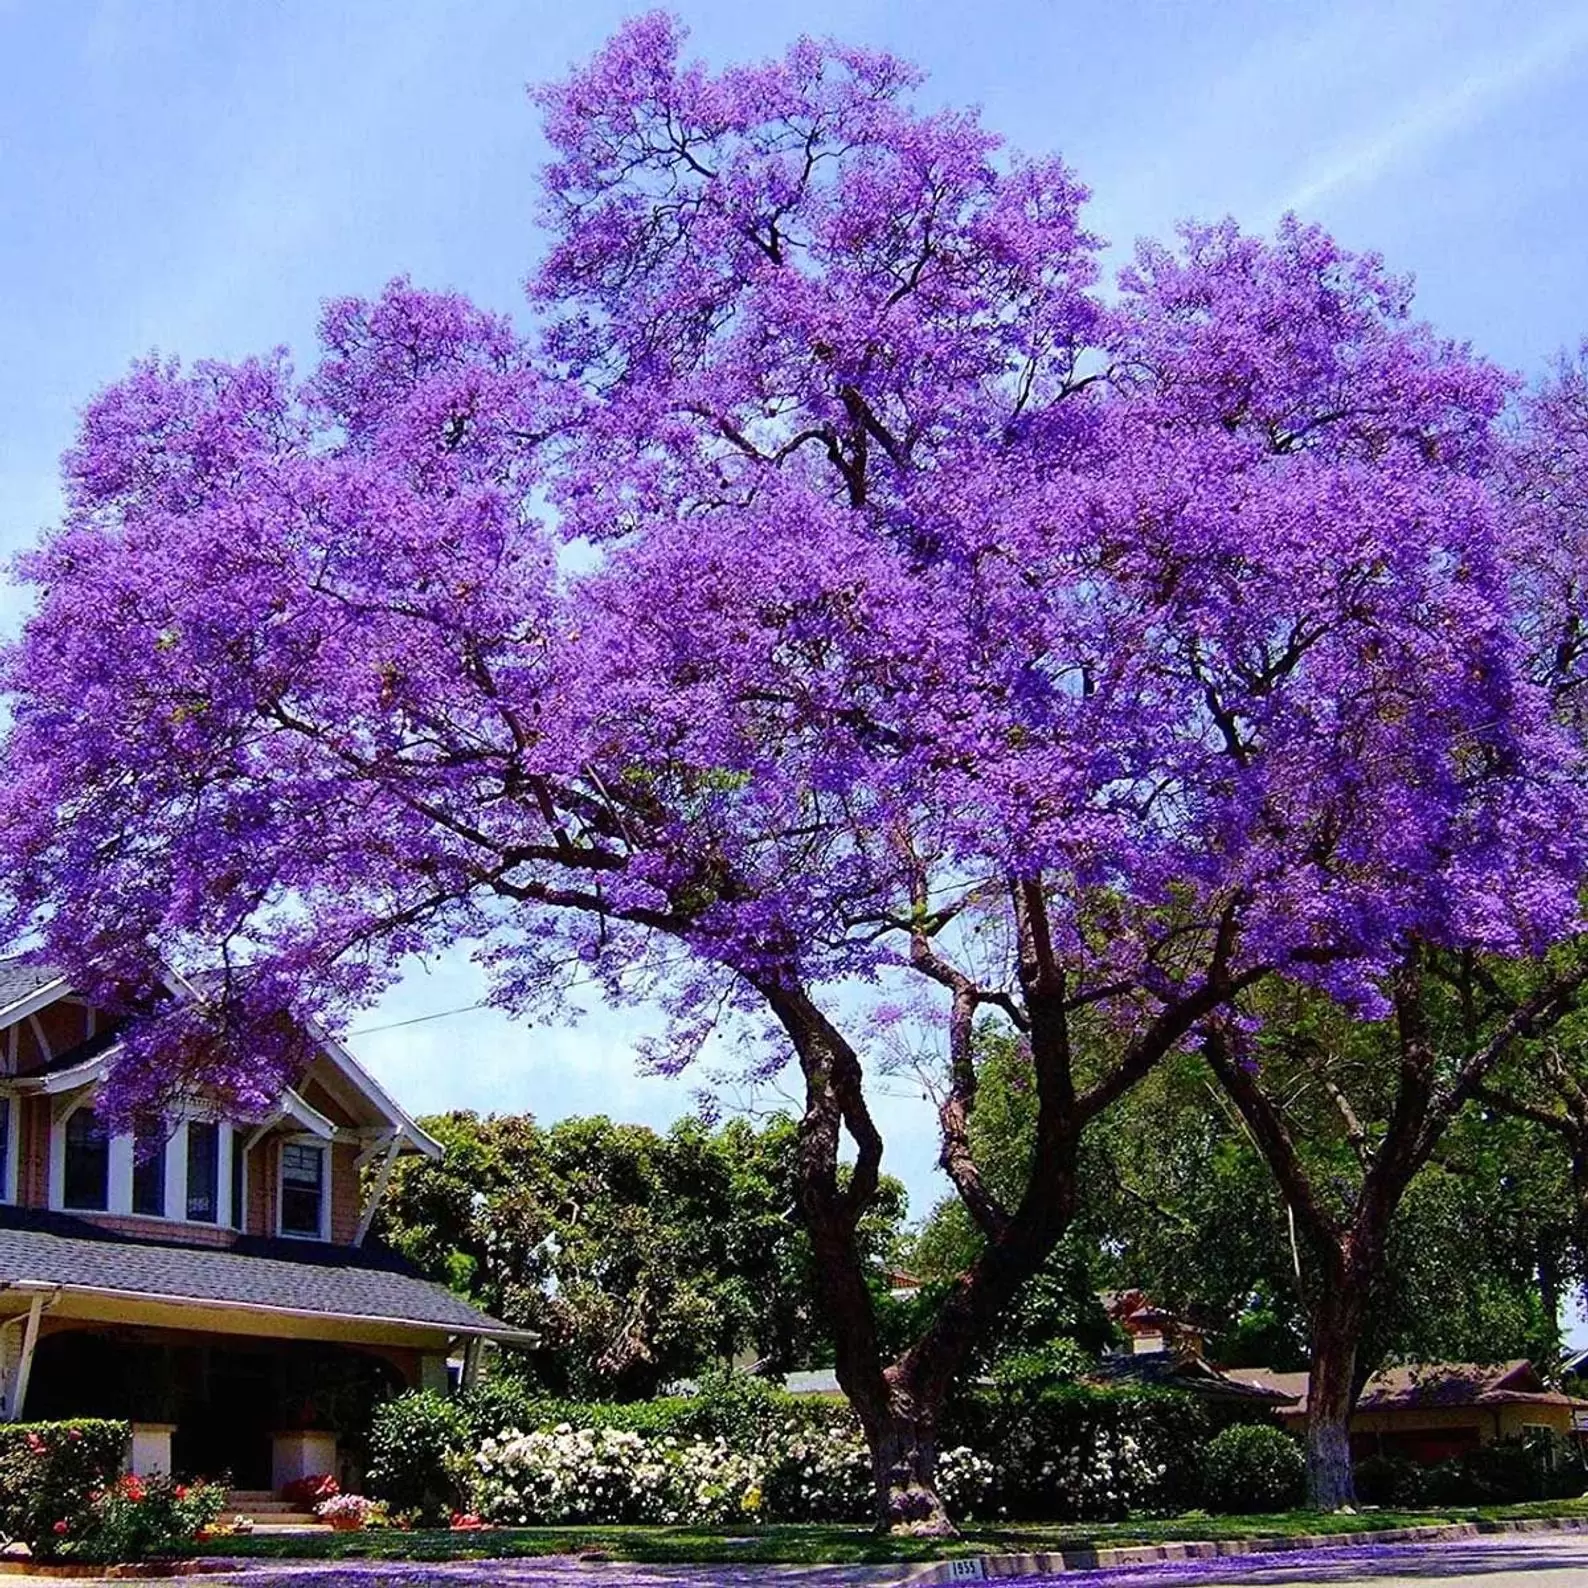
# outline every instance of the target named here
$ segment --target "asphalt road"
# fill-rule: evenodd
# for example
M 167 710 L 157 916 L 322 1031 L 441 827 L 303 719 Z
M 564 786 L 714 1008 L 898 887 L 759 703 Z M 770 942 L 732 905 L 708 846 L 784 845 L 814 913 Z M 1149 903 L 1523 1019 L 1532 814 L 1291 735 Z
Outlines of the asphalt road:
M 1376 1588 L 1588 1588 L 1588 1533 L 1501 1535 L 1426 1544 L 1380 1545 L 1084 1573 L 1021 1579 L 1034 1588 L 1038 1582 L 1076 1588 L 1285 1588 L 1322 1584 L 1340 1588 L 1363 1584 Z
M 1012 1588 L 1233 1588 L 1293 1588 L 1320 1584 L 1340 1588 L 1588 1588 L 1588 1533 L 1491 1536 L 1440 1543 L 1359 1547 L 997 1580 Z M 448 1563 L 444 1565 L 360 1562 L 287 1566 L 262 1563 L 234 1576 L 207 1579 L 255 1588 L 494 1588 L 785 1588 L 859 1588 L 871 1584 L 908 1582 L 907 1575 L 874 1568 L 684 1567 L 648 1566 L 555 1559 Z

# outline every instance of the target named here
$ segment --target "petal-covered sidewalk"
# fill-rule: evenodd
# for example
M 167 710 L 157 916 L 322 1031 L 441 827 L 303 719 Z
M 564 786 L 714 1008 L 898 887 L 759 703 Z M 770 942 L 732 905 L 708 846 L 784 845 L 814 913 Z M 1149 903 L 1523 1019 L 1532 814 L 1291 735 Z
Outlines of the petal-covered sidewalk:
M 1313 1584 L 1387 1588 L 1579 1588 L 1588 1581 L 1588 1539 L 1581 1535 L 1536 1534 L 1408 1544 L 1361 1545 L 1202 1561 L 1173 1562 L 998 1579 L 1012 1585 L 1050 1583 L 1065 1588 L 1290 1588 Z M 945 1564 L 889 1566 L 645 1565 L 550 1557 L 441 1563 L 354 1562 L 252 1565 L 208 1582 L 246 1584 L 248 1588 L 523 1588 L 775 1588 L 866 1588 L 872 1585 L 943 1582 L 947 1577 Z

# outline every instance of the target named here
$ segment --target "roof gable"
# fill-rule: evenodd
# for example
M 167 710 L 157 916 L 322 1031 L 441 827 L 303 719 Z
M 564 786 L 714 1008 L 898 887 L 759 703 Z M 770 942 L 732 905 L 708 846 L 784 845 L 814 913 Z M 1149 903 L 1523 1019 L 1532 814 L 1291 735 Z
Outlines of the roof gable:
M 337 1123 L 347 1123 L 354 1132 L 369 1138 L 386 1138 L 431 1157 L 440 1157 L 442 1148 L 388 1094 L 346 1047 L 313 1022 L 309 1029 L 318 1049 L 305 1078 L 336 1104 L 330 1111 Z M 116 1026 L 110 1025 L 59 1053 L 50 1052 L 45 1062 L 18 1076 L 12 1084 L 45 1093 L 68 1091 L 98 1082 L 108 1069 L 116 1051 Z M 39 1012 L 74 996 L 66 977 L 57 969 L 20 959 L 0 959 L 0 1033 L 26 1020 L 36 1026 Z M 174 975 L 168 983 L 176 997 L 190 997 L 202 978 L 190 982 Z M 282 1102 L 289 1109 L 306 1107 L 305 1100 L 289 1089 Z M 315 1117 L 324 1119 L 327 1110 L 315 1108 Z

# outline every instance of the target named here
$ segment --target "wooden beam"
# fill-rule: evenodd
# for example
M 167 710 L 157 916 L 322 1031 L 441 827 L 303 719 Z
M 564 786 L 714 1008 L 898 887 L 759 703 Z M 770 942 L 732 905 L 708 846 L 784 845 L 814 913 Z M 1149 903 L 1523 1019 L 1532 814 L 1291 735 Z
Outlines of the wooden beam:
M 370 1230 L 375 1214 L 389 1184 L 394 1165 L 402 1145 L 402 1136 L 394 1134 L 360 1217 L 353 1244 L 357 1246 L 362 1246 Z
M 36 1012 L 28 1015 L 28 1023 L 33 1033 L 43 1057 L 43 1063 L 48 1064 L 54 1059 L 53 1051 Z
M 46 1297 L 43 1291 L 35 1291 L 32 1296 L 23 1337 L 21 1353 L 7 1399 L 5 1413 L 7 1422 L 21 1421 Z

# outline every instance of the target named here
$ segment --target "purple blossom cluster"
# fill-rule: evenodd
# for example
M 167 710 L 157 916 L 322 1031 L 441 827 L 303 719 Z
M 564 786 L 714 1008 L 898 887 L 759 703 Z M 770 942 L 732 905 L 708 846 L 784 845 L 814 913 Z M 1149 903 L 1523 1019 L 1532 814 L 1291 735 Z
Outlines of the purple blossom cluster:
M 1266 241 L 1225 222 L 1143 247 L 1108 295 L 1081 214 L 1086 191 L 1060 160 L 1016 158 L 972 113 L 914 109 L 915 72 L 892 57 L 801 40 L 781 60 L 714 74 L 686 59 L 676 23 L 647 16 L 539 99 L 554 157 L 542 180 L 552 247 L 531 280 L 534 329 L 407 283 L 325 308 L 318 364 L 300 379 L 282 354 L 234 365 L 146 362 L 92 402 L 67 463 L 68 517 L 22 565 L 39 604 L 4 672 L 12 706 L 0 820 L 14 865 L 7 919 L 100 996 L 155 1013 L 125 1049 L 119 1097 L 142 1107 L 179 1073 L 263 1098 L 300 1059 L 292 1031 L 369 1002 L 409 956 L 473 941 L 504 1007 L 542 1009 L 575 974 L 672 1001 L 681 1063 L 727 1009 L 759 1008 L 768 985 L 887 984 L 885 1024 L 918 1007 L 921 923 L 996 992 L 1014 977 L 1009 879 L 1036 879 L 1066 976 L 1129 1028 L 1202 976 L 1217 938 L 1226 976 L 1302 975 L 1373 1010 L 1385 969 L 1408 938 L 1504 953 L 1538 950 L 1575 927 L 1583 826 L 1581 739 L 1537 646 L 1577 622 L 1581 590 L 1545 503 L 1517 516 L 1509 494 L 1541 469 L 1501 428 L 1509 377 L 1410 318 L 1408 284 L 1295 219 Z M 184 1013 L 155 998 L 163 973 L 225 969 Z M 1547 396 L 1532 410 L 1535 439 L 1562 406 Z

